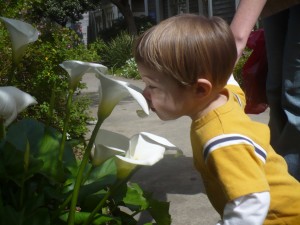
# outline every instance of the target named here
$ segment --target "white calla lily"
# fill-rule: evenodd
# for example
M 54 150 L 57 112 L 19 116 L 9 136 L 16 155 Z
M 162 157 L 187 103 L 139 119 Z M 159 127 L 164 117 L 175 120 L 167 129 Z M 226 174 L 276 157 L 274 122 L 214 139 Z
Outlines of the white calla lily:
M 99 71 L 100 71 L 105 74 L 107 73 L 107 67 L 104 66 L 100 64 L 94 63 L 85 62 L 74 60 L 67 60 L 69 61 L 65 61 L 59 65 L 67 71 L 70 77 L 70 87 L 71 89 L 75 89 L 85 73 L 93 72 L 96 67 Z
M 115 155 L 125 155 L 125 150 L 123 149 L 128 149 L 129 145 L 129 139 L 125 136 L 111 131 L 100 129 L 98 132 L 94 142 L 94 147 L 91 152 L 92 165 L 97 166 L 109 158 Z
M 38 39 L 39 31 L 31 25 L 25 22 L 19 20 L 11 19 L 3 17 L 0 17 L 1 20 L 5 23 L 10 35 L 12 43 L 13 53 L 13 58 L 15 63 L 19 62 L 25 51 L 28 44 L 37 40 Z
M 7 87 L 0 87 L 0 116 L 4 121 L 4 125 L 7 126 L 17 117 L 17 114 L 24 110 L 24 109 L 30 105 L 35 104 L 38 102 L 30 95 L 22 91 L 15 87 L 9 86 L 5 86 Z
M 177 149 L 176 146 L 171 143 L 166 139 L 156 135 L 150 133 L 144 132 L 135 135 L 129 139 L 122 135 L 109 131 L 105 131 L 101 130 L 95 143 L 98 148 L 96 147 L 92 156 L 92 162 L 102 162 L 111 156 L 115 155 L 117 159 L 118 175 L 119 178 L 123 178 L 127 177 L 136 166 L 152 166 L 163 158 L 166 149 Z
M 126 97 L 131 96 L 138 102 L 142 109 L 137 111 L 139 116 L 142 117 L 149 115 L 149 107 L 146 100 L 142 94 L 142 90 L 126 82 L 112 79 L 108 77 L 101 71 L 96 68 L 97 73 L 96 75 L 100 82 L 99 92 L 100 96 L 100 102 L 98 110 L 98 117 L 103 119 L 108 117 L 111 113 L 114 108 L 122 99 Z

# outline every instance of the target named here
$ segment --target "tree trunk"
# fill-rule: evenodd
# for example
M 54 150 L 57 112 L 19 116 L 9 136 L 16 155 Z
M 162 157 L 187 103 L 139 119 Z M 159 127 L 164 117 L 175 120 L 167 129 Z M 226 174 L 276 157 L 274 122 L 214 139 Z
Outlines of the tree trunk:
M 130 34 L 135 36 L 137 34 L 137 30 L 133 15 L 133 14 L 130 7 L 128 0 L 111 0 L 112 3 L 115 4 L 123 15 L 128 27 L 128 31 Z

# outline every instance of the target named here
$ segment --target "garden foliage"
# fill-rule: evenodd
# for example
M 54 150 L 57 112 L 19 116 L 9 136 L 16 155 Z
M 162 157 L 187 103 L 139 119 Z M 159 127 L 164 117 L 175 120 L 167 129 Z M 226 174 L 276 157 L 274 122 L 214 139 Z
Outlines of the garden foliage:
M 101 64 L 89 63 L 73 60 L 58 61 L 66 57 L 77 56 L 79 50 L 68 49 L 68 44 L 74 45 L 74 39 L 63 31 L 58 34 L 46 36 L 44 40 L 40 40 L 30 45 L 20 61 L 12 60 L 10 53 L 18 54 L 18 49 L 8 48 L 1 57 L 10 62 L 5 70 L 1 70 L 5 76 L 1 77 L 0 98 L 2 107 L 0 113 L 0 224 L 22 225 L 43 224 L 70 224 L 137 224 L 135 215 L 145 210 L 149 212 L 158 225 L 171 225 L 171 219 L 169 213 L 169 203 L 158 201 L 152 198 L 151 194 L 143 191 L 138 184 L 128 182 L 130 178 L 141 165 L 152 165 L 163 157 L 164 152 L 167 147 L 175 147 L 166 140 L 153 134 L 143 133 L 133 136 L 131 140 L 125 139 L 128 143 L 129 149 L 122 145 L 124 149 L 119 156 L 113 157 L 115 153 L 97 164 L 92 163 L 96 157 L 95 152 L 99 153 L 97 157 L 101 156 L 103 152 L 115 152 L 116 149 L 106 145 L 102 142 L 96 144 L 102 122 L 108 117 L 115 106 L 122 98 L 132 95 L 140 105 L 145 113 L 149 113 L 147 104 L 141 93 L 124 82 L 113 80 L 105 76 L 107 68 Z M 82 160 L 78 160 L 73 153 L 74 139 L 67 140 L 67 132 L 72 124 L 72 106 L 75 100 L 73 96 L 80 84 L 81 77 L 87 73 L 97 74 L 101 84 L 101 100 L 99 104 L 98 119 L 90 139 L 85 148 Z M 1 113 L 7 112 L 7 105 L 13 114 L 17 110 L 10 106 L 17 106 L 23 104 L 20 97 L 29 95 L 21 91 L 16 92 L 12 86 L 16 86 L 36 97 L 39 104 L 30 108 L 22 117 L 10 124 L 6 123 L 6 115 Z M 58 109 L 54 107 L 61 107 L 65 113 L 62 128 L 62 132 L 52 124 Z M 34 107 L 40 106 L 41 117 L 31 118 L 25 115 L 33 115 Z M 2 29 L 5 39 L 0 42 L 9 44 L 8 35 Z M 113 133 L 109 133 L 116 144 L 120 141 Z M 12 95 L 13 102 L 5 101 L 6 97 Z M 10 26 L 6 17 L 0 19 Z M 60 45 L 56 48 L 49 43 Z M 17 28 L 19 22 L 13 21 Z M 153 224 L 150 220 L 147 225 Z M 5 86 L 10 86 L 8 91 Z M 43 37 L 43 31 L 39 37 Z

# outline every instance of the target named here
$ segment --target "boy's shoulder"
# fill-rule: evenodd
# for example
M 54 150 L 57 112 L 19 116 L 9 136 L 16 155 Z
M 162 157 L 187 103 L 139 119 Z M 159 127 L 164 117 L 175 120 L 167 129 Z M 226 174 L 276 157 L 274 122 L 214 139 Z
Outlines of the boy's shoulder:
M 228 92 L 232 94 L 234 98 L 235 103 L 236 102 L 244 109 L 246 105 L 246 97 L 244 91 L 240 88 L 242 87 L 235 85 L 229 84 L 225 86 L 225 88 Z

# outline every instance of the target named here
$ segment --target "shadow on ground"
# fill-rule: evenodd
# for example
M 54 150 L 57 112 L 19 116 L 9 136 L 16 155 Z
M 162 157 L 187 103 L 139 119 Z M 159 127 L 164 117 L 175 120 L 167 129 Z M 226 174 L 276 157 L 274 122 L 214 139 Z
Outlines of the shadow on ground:
M 193 166 L 193 161 L 191 157 L 187 157 L 183 156 L 175 157 L 172 155 L 167 155 L 163 159 L 153 166 L 149 167 L 143 167 L 132 177 L 131 182 L 135 182 L 139 184 L 145 192 L 146 191 L 152 193 L 154 198 L 161 201 L 168 201 L 168 195 L 172 194 L 189 195 L 194 195 L 205 192 L 203 184 L 200 177 L 196 171 Z M 138 224 L 141 225 L 151 221 L 151 216 L 147 212 L 143 212 L 138 219 Z

